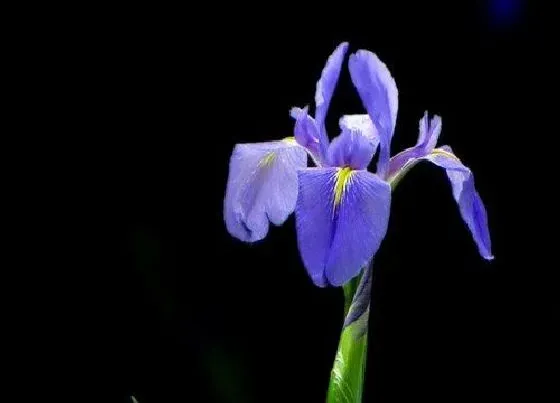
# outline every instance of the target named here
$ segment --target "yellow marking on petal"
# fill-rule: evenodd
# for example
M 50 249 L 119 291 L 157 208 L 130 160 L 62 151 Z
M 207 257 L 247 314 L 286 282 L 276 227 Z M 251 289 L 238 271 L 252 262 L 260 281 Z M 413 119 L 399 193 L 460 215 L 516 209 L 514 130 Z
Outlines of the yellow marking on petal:
M 440 155 L 448 157 L 455 160 L 456 161 L 461 162 L 459 158 L 453 154 L 440 148 L 436 148 L 432 150 L 431 154 L 434 155 Z
M 291 136 L 292 137 L 287 137 L 283 139 L 282 140 L 282 141 L 291 145 L 297 145 L 297 143 L 295 137 Z
M 341 201 L 347 185 L 351 179 L 353 175 L 354 171 L 349 167 L 345 167 L 343 168 L 339 168 L 336 174 L 335 184 L 334 189 L 334 206 L 337 207 Z
M 259 163 L 259 167 L 267 167 L 271 165 L 274 161 L 276 158 L 276 153 L 274 152 L 269 152 L 261 159 Z

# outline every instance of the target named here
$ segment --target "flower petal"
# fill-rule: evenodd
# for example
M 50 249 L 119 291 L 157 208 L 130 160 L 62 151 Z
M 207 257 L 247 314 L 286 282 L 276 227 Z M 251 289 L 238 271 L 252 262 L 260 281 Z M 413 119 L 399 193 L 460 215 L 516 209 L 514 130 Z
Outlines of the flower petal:
M 348 42 L 342 42 L 337 47 L 329 57 L 322 71 L 321 76 L 316 85 L 315 102 L 316 107 L 315 112 L 315 120 L 320 133 L 320 141 L 322 150 L 324 155 L 327 149 L 329 141 L 324 125 L 326 116 L 334 90 L 336 86 L 340 73 L 343 61 L 348 48 Z
M 292 139 L 264 143 L 236 144 L 230 160 L 229 174 L 224 203 L 224 217 L 227 228 L 231 235 L 243 241 L 250 242 L 261 240 L 266 236 L 269 226 L 269 221 L 276 225 L 281 225 L 294 210 L 297 197 L 297 169 L 307 167 L 307 155 L 305 149 L 301 147 Z
M 428 114 L 427 110 L 419 123 L 419 135 L 417 145 L 423 147 L 427 152 L 431 152 L 436 145 L 442 128 L 442 120 L 440 116 L 436 115 L 428 122 Z
M 388 181 L 391 181 L 393 177 L 401 171 L 408 163 L 419 159 L 423 157 L 427 154 L 423 149 L 424 148 L 414 146 L 406 149 L 397 154 L 391 158 L 389 164 L 389 168 L 387 174 Z
M 442 124 L 442 120 L 440 116 L 436 115 L 428 122 L 428 113 L 426 112 L 419 122 L 419 134 L 417 144 L 414 146 L 406 149 L 397 154 L 390 159 L 387 177 L 391 178 L 409 162 L 409 161 L 423 157 L 430 153 L 434 148 L 441 132 Z
M 324 272 L 327 255 L 332 240 L 333 226 L 333 212 L 334 194 L 333 189 L 337 168 L 309 168 L 298 171 L 298 194 L 295 212 L 298 245 L 303 262 L 308 273 L 315 285 L 323 287 L 327 285 L 327 280 Z
M 291 109 L 290 114 L 296 121 L 294 129 L 294 135 L 297 142 L 308 150 L 316 163 L 321 163 L 323 160 L 320 150 L 319 143 L 319 133 L 315 121 L 308 113 L 308 107 L 302 108 L 295 107 Z
M 328 284 L 339 286 L 344 284 L 358 274 L 363 267 L 369 262 L 378 249 L 386 233 L 389 218 L 391 194 L 390 186 L 375 175 L 366 171 L 332 167 L 330 168 L 309 168 L 298 171 L 298 198 L 295 211 L 298 245 L 306 270 L 315 284 L 322 287 Z
M 374 154 L 378 144 L 375 137 L 367 137 L 360 131 L 356 129 L 352 129 L 344 128 L 341 134 L 335 138 L 329 147 L 327 154 L 327 161 L 330 166 L 343 167 L 348 166 L 354 169 L 366 169 Z
M 426 138 L 426 136 L 428 132 L 428 126 L 429 124 L 427 110 L 419 121 L 419 133 L 418 137 L 417 144 L 420 144 L 424 142 Z
M 378 174 L 384 179 L 387 171 L 390 153 L 390 143 L 395 128 L 398 109 L 398 92 L 396 84 L 387 67 L 374 53 L 364 50 L 360 50 L 349 57 L 349 68 L 352 80 L 359 94 L 363 104 L 379 133 L 381 146 L 379 159 L 377 169 Z
M 391 198 L 391 190 L 390 185 L 383 181 L 377 176 L 369 172 L 363 171 L 354 171 L 341 200 L 330 255 L 326 267 L 326 277 L 332 285 L 342 285 L 359 273 L 360 269 L 368 263 L 377 251 L 386 233 L 389 219 Z
M 354 115 L 345 115 L 340 118 L 339 123 L 341 130 L 347 130 L 356 131 L 368 139 L 375 144 L 375 148 L 377 148 L 379 141 L 379 136 L 375 127 L 368 114 L 356 114 Z
M 490 260 L 494 258 L 491 251 L 491 241 L 488 226 L 487 215 L 486 210 L 479 194 L 475 189 L 474 178 L 470 169 L 461 163 L 461 161 L 452 153 L 451 148 L 446 146 L 433 150 L 433 152 L 424 158 L 445 169 L 451 184 L 454 198 L 458 204 L 461 216 L 469 228 L 480 253 L 483 258 Z

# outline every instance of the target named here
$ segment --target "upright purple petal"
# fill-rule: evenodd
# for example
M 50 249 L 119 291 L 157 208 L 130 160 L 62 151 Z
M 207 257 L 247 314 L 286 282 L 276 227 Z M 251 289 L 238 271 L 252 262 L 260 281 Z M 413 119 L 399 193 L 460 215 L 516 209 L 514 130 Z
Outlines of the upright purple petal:
M 486 210 L 479 194 L 475 189 L 474 178 L 470 169 L 461 163 L 461 161 L 454 155 L 449 147 L 444 147 L 433 150 L 431 154 L 424 158 L 445 169 L 448 177 L 452 186 L 453 195 L 458 205 L 461 216 L 467 225 L 478 248 L 480 255 L 484 258 L 490 260 L 494 258 L 491 251 L 491 241 L 488 227 L 488 223 Z
M 419 125 L 419 133 L 417 143 L 417 145 L 420 144 L 424 143 L 427 137 L 429 124 L 428 115 L 427 111 L 426 111 L 421 119 L 420 118 Z
M 398 109 L 398 92 L 396 84 L 387 67 L 374 53 L 364 50 L 360 50 L 349 57 L 349 67 L 352 80 L 359 94 L 363 104 L 379 133 L 380 139 L 380 154 L 377 168 L 377 172 L 382 178 L 386 178 L 390 154 L 390 144 L 395 128 Z
M 298 171 L 299 190 L 295 213 L 298 244 L 304 264 L 314 284 L 324 287 L 329 284 L 336 286 L 342 285 L 358 274 L 363 267 L 369 262 L 378 249 L 386 233 L 389 218 L 391 194 L 390 186 L 375 175 L 366 171 L 332 167 L 330 168 L 309 168 Z
M 307 167 L 307 154 L 304 148 L 300 147 L 292 138 L 286 140 L 263 143 L 237 144 L 234 149 L 230 160 L 229 174 L 224 202 L 224 217 L 227 228 L 231 235 L 243 241 L 250 242 L 261 240 L 266 236 L 269 226 L 269 221 L 276 225 L 282 224 L 293 211 L 296 203 L 298 187 L 297 182 L 297 169 Z
M 428 152 L 434 149 L 437 143 L 442 127 L 442 120 L 440 116 L 436 115 L 428 122 L 428 112 L 426 111 L 423 117 L 419 123 L 419 136 L 418 140 L 417 145 L 422 147 Z
M 336 137 L 330 145 L 327 154 L 327 161 L 330 166 L 343 167 L 348 166 L 356 170 L 366 169 L 374 154 L 378 144 L 373 137 L 367 137 L 358 130 L 345 128 L 340 135 Z
M 315 119 L 320 135 L 320 142 L 323 155 L 325 155 L 329 142 L 325 127 L 325 120 L 332 96 L 337 84 L 344 58 L 348 48 L 348 42 L 342 42 L 337 47 L 329 57 L 322 71 L 321 76 L 316 85 L 315 102 L 316 107 L 315 112 Z
M 289 113 L 292 118 L 296 120 L 300 118 L 302 115 L 303 114 L 307 114 L 308 108 L 307 106 L 303 108 L 295 107 L 293 107 L 291 108 Z
M 390 178 L 396 174 L 400 170 L 410 161 L 423 157 L 430 153 L 434 148 L 441 132 L 442 126 L 442 120 L 440 116 L 436 115 L 429 121 L 427 111 L 419 122 L 419 134 L 417 143 L 415 146 L 405 149 L 390 159 L 387 177 Z
M 355 131 L 359 132 L 362 135 L 370 140 L 375 145 L 376 150 L 379 143 L 379 136 L 377 131 L 372 121 L 368 114 L 357 114 L 353 115 L 345 115 L 341 117 L 339 121 L 339 125 L 342 131 L 346 130 Z
M 314 119 L 307 113 L 308 109 L 306 106 L 304 109 L 295 107 L 290 110 L 290 115 L 296 120 L 294 130 L 294 136 L 298 144 L 307 149 L 310 153 L 316 163 L 322 163 L 323 159 L 320 149 L 319 142 L 319 133 Z

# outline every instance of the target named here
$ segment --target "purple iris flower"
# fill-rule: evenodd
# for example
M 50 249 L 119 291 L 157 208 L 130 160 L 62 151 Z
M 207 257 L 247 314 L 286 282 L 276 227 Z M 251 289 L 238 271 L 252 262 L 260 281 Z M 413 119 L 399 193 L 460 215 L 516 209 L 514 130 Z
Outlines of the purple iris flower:
M 315 117 L 308 115 L 308 107 L 291 109 L 290 114 L 295 120 L 294 137 L 271 142 L 236 145 L 232 154 L 224 206 L 224 215 L 227 228 L 232 235 L 246 242 L 252 242 L 265 238 L 270 222 L 280 226 L 295 209 L 298 247 L 305 267 L 314 284 L 321 287 L 329 285 L 340 286 L 352 279 L 371 261 L 386 234 L 391 204 L 391 188 L 417 161 L 428 160 L 446 169 L 461 215 L 469 227 L 482 256 L 487 259 L 492 258 L 486 213 L 480 197 L 475 189 L 471 171 L 458 160 L 449 147 L 434 148 L 441 129 L 441 119 L 436 116 L 429 123 L 427 113 L 420 122 L 420 132 L 417 145 L 390 158 L 390 146 L 395 127 L 398 107 L 398 93 L 396 84 L 385 64 L 372 52 L 360 50 L 350 56 L 348 64 L 352 81 L 368 114 L 346 115 L 339 119 L 340 133 L 331 143 L 325 127 L 325 117 L 338 80 L 348 45 L 342 42 L 328 59 L 316 86 L 315 103 Z M 379 147 L 379 156 L 375 174 L 366 169 Z M 308 154 L 316 166 L 307 168 Z

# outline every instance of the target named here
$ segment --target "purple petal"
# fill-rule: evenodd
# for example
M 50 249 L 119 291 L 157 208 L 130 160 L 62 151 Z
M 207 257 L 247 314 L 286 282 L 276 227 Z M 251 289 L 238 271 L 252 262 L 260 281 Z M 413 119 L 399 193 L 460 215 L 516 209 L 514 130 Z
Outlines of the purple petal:
M 395 129 L 398 107 L 398 92 L 396 84 L 387 67 L 374 53 L 364 50 L 360 50 L 349 57 L 349 67 L 352 80 L 359 94 L 363 104 L 379 133 L 380 139 L 380 154 L 377 169 L 378 174 L 384 179 L 388 166 L 390 151 L 390 142 Z
M 452 186 L 453 194 L 454 198 L 458 204 L 461 216 L 470 230 L 474 240 L 482 257 L 489 260 L 494 258 L 491 251 L 491 243 L 488 225 L 486 210 L 479 194 L 475 189 L 474 178 L 470 169 L 461 163 L 461 162 L 451 151 L 449 147 L 443 147 L 432 151 L 434 152 L 424 158 L 445 169 Z
M 378 143 L 371 137 L 367 137 L 357 130 L 352 130 L 344 129 L 340 135 L 336 137 L 330 145 L 327 154 L 327 161 L 330 166 L 343 167 L 348 166 L 354 169 L 366 169 L 374 154 Z
M 426 111 L 421 119 L 420 118 L 419 125 L 419 134 L 417 144 L 421 144 L 425 142 L 426 136 L 428 132 L 428 128 L 429 124 L 428 115 L 427 111 Z
M 423 117 L 419 123 L 419 135 L 417 145 L 423 147 L 427 153 L 434 149 L 437 143 L 442 127 L 442 120 L 440 116 L 436 115 L 428 122 L 428 112 L 426 111 Z
M 339 125 L 342 131 L 346 130 L 355 131 L 359 132 L 362 135 L 367 138 L 373 143 L 375 144 L 375 148 L 376 150 L 379 143 L 379 136 L 375 127 L 372 122 L 370 117 L 366 114 L 357 114 L 355 115 L 346 115 L 342 116 L 339 121 Z
M 305 266 L 313 282 L 322 288 L 328 284 L 339 286 L 344 284 L 359 273 L 362 268 L 369 262 L 378 249 L 386 233 L 389 217 L 391 194 L 390 186 L 375 175 L 363 170 L 351 170 L 347 168 L 309 168 L 298 171 L 298 181 L 299 189 L 296 207 L 296 224 L 299 249 Z
M 415 146 L 406 149 L 397 154 L 390 159 L 389 166 L 387 173 L 387 178 L 391 179 L 395 175 L 409 162 L 416 159 L 421 158 L 426 155 L 425 151 L 421 148 Z
M 350 166 L 355 169 L 366 169 L 379 144 L 379 138 L 372 122 L 367 114 L 360 115 L 345 115 L 339 120 L 339 124 L 342 131 L 341 135 L 334 139 L 327 153 L 327 161 L 329 165 L 341 167 L 346 166 Z
M 303 262 L 314 284 L 323 287 L 328 284 L 324 272 L 328 251 L 331 245 L 333 229 L 333 214 L 334 194 L 333 190 L 337 168 L 309 168 L 298 171 L 298 183 L 299 189 L 295 212 L 298 245 Z
M 321 155 L 319 144 L 319 133 L 315 121 L 307 112 L 308 108 L 299 108 L 295 107 L 291 109 L 290 114 L 296 121 L 294 129 L 294 136 L 296 140 L 301 146 L 306 148 L 317 162 L 322 162 L 323 159 Z
M 404 167 L 410 160 L 421 158 L 425 156 L 431 152 L 437 143 L 437 141 L 441 132 L 442 124 L 441 117 L 436 115 L 428 122 L 428 113 L 426 112 L 419 122 L 419 134 L 417 144 L 413 147 L 407 148 L 390 159 L 387 177 L 391 177 Z
M 391 188 L 388 184 L 372 173 L 365 171 L 354 171 L 351 180 L 343 194 L 338 214 L 337 221 L 329 258 L 326 267 L 326 277 L 332 285 L 342 285 L 359 273 L 360 269 L 368 263 L 377 251 L 386 233 L 389 218 L 391 197 Z
M 307 114 L 308 107 L 302 108 L 296 107 L 292 107 L 289 112 L 291 117 L 296 120 L 304 113 Z
M 305 149 L 297 145 L 293 139 L 263 143 L 237 144 L 234 149 L 230 160 L 229 173 L 224 204 L 224 217 L 227 228 L 231 235 L 243 241 L 250 242 L 261 240 L 266 236 L 269 226 L 269 221 L 276 225 L 281 225 L 294 210 L 297 197 L 297 169 L 307 167 L 307 155 Z
M 327 149 L 329 140 L 324 125 L 326 116 L 340 73 L 343 61 L 348 48 L 348 42 L 342 42 L 337 47 L 329 57 L 322 71 L 321 76 L 316 85 L 315 102 L 316 107 L 315 112 L 315 118 L 320 134 L 320 139 L 323 156 Z

